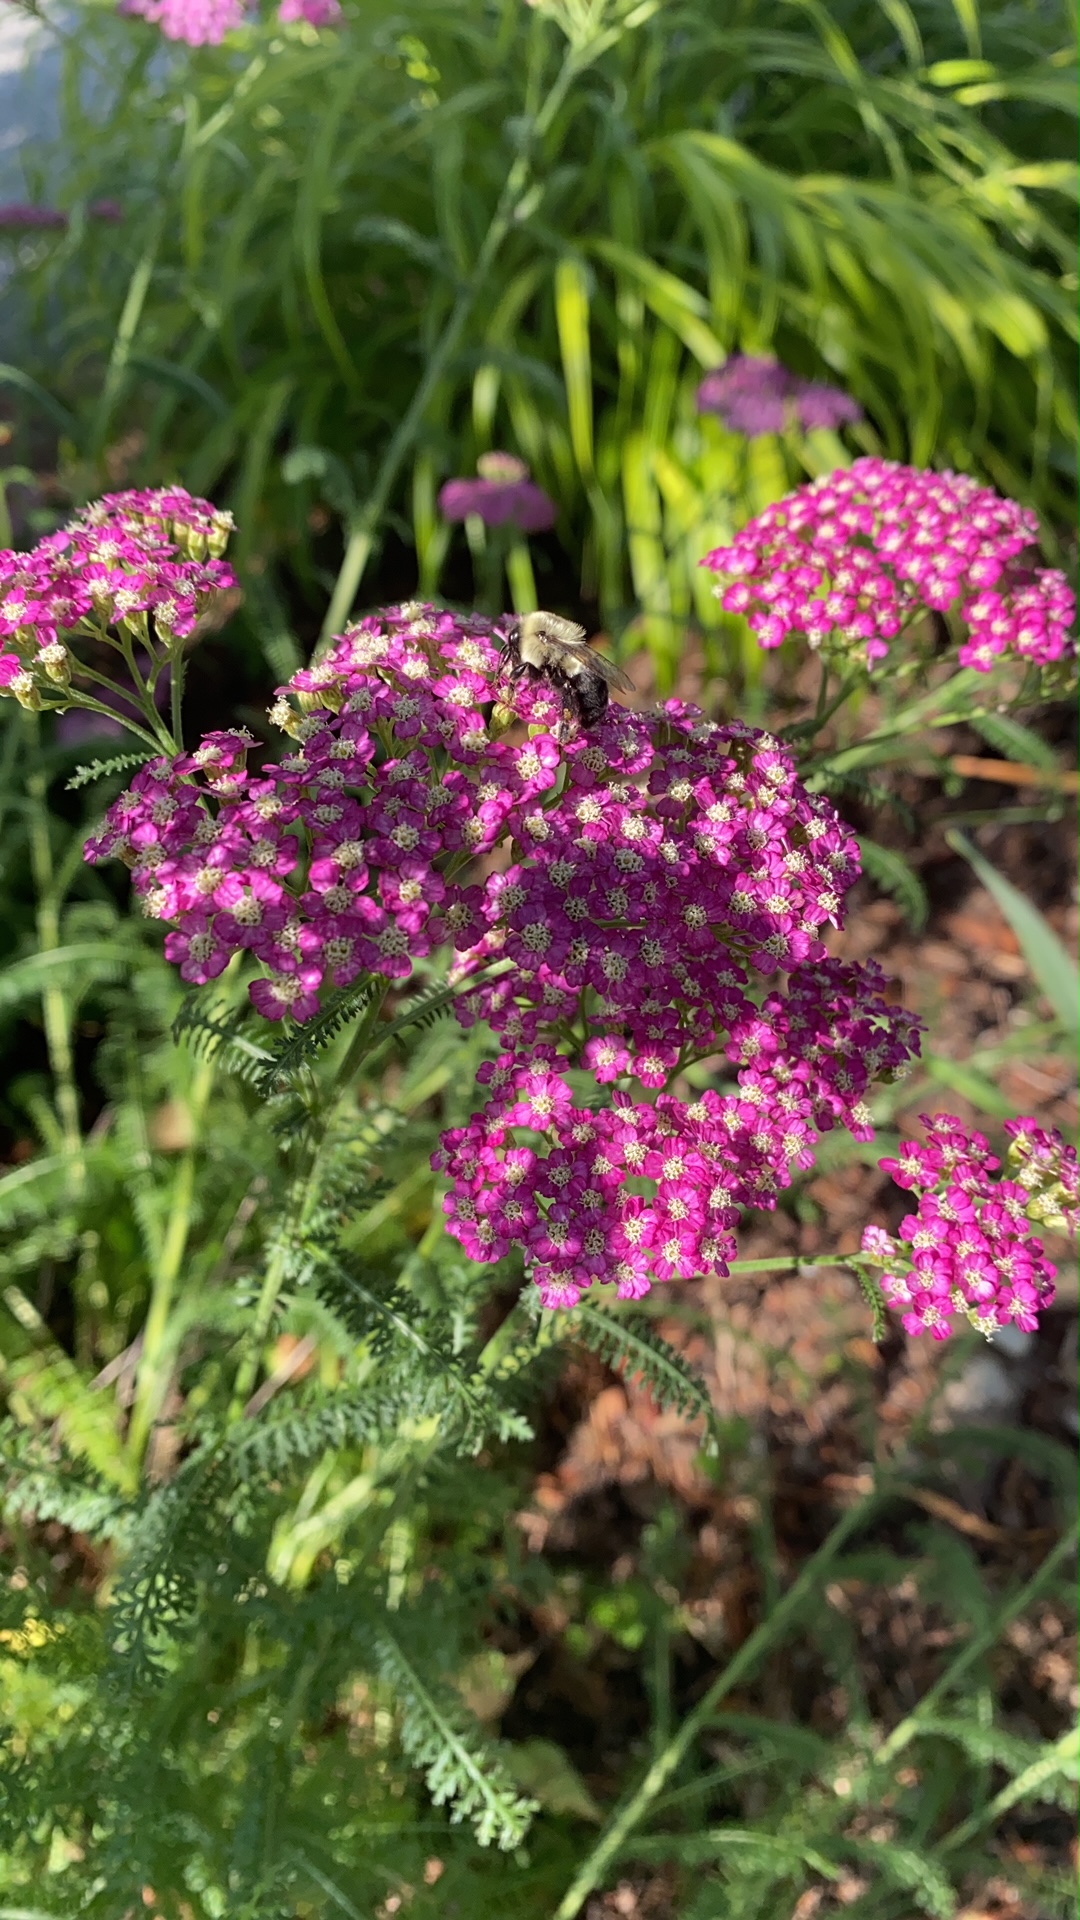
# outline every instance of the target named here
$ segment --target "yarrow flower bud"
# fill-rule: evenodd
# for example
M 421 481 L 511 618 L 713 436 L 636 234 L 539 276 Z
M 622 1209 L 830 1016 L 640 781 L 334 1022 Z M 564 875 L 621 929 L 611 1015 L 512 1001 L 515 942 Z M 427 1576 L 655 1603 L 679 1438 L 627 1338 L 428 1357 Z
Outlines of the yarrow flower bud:
M 773 358 L 734 355 L 720 368 L 708 374 L 699 386 L 697 397 L 698 411 L 718 414 L 730 429 L 752 438 L 767 433 L 779 433 L 792 423 L 805 430 L 840 427 L 863 418 L 859 404 L 839 388 L 802 380 Z
M 917 1021 L 886 1003 L 881 970 L 830 960 L 823 938 L 859 872 L 858 845 L 825 798 L 807 793 L 779 742 L 739 722 L 720 727 L 678 701 L 653 716 L 612 709 L 597 727 L 557 739 L 563 708 L 543 682 L 509 684 L 500 663 L 498 626 L 421 606 L 404 606 L 358 623 L 319 664 L 294 674 L 273 712 L 293 736 L 283 760 L 250 770 L 251 740 L 235 731 L 209 735 L 194 753 L 144 766 L 87 850 L 91 860 L 120 855 L 148 912 L 171 923 L 165 950 L 190 982 L 214 979 L 238 950 L 250 950 L 265 972 L 250 991 L 266 1018 L 309 1019 L 326 991 L 368 976 L 405 980 L 415 960 L 453 943 L 462 1023 L 488 1022 L 500 1050 L 478 1073 L 487 1101 L 466 1127 L 445 1134 L 435 1165 L 449 1177 L 448 1226 L 474 1258 L 495 1261 L 517 1245 L 548 1303 L 569 1305 L 597 1278 L 636 1298 L 655 1280 L 725 1271 L 741 1206 L 772 1206 L 823 1130 L 841 1124 L 869 1138 L 866 1098 L 875 1080 L 899 1076 L 918 1049 Z M 685 1100 L 670 1089 L 688 1064 L 726 1057 L 728 1088 Z M 503 699 L 531 729 L 526 739 L 488 732 L 484 709 Z M 494 871 L 476 864 L 498 851 Z
M 54 700 L 58 690 L 66 693 L 79 662 L 70 649 L 81 637 L 101 639 L 110 627 L 120 627 L 142 647 L 152 643 L 151 619 L 163 645 L 187 638 L 221 592 L 236 587 L 235 576 L 222 559 L 233 518 L 180 488 L 129 491 L 109 496 L 83 509 L 66 528 L 46 537 L 28 552 L 0 550 L 0 694 L 10 693 L 24 705 L 40 706 L 43 691 Z
M 1029 1331 L 1037 1327 L 1039 1314 L 1053 1302 L 1055 1267 L 1045 1256 L 1042 1242 L 1026 1231 L 1030 1222 L 1077 1231 L 1078 1157 L 1055 1130 L 1044 1130 L 1025 1117 L 1005 1124 L 1012 1140 L 1005 1177 L 993 1178 L 1001 1163 L 989 1152 L 987 1140 L 953 1115 L 919 1116 L 926 1131 L 926 1145 L 904 1141 L 897 1157 L 879 1162 L 898 1184 L 918 1195 L 916 1211 L 902 1220 L 897 1238 L 872 1225 L 863 1234 L 863 1254 L 882 1269 L 881 1284 L 887 1303 L 901 1313 L 905 1329 L 915 1336 L 929 1330 L 937 1340 L 950 1337 L 957 1315 L 988 1335 L 1009 1323 Z
M 889 644 L 910 620 L 927 610 L 952 611 L 964 621 L 968 635 L 959 648 L 959 663 L 987 673 L 1003 656 L 1045 667 L 1076 660 L 1077 644 L 1069 629 L 1075 617 L 1075 600 L 1061 571 L 1034 566 L 1038 535 L 1037 516 L 964 475 L 926 472 L 881 459 L 866 458 L 790 494 L 751 521 L 728 546 L 714 550 L 702 563 L 727 581 L 716 590 L 726 610 L 745 614 L 762 648 L 776 648 L 792 635 L 804 637 L 813 648 L 864 660 L 871 668 L 889 655 Z
M 1005 1122 L 1005 1131 L 1012 1141 L 1007 1154 L 1007 1164 L 1012 1176 L 1029 1196 L 1029 1217 L 1056 1232 L 1080 1233 L 1080 1211 L 1078 1207 L 1080 1172 L 1076 1150 L 1067 1145 L 1057 1131 L 1043 1129 L 1029 1116 Z

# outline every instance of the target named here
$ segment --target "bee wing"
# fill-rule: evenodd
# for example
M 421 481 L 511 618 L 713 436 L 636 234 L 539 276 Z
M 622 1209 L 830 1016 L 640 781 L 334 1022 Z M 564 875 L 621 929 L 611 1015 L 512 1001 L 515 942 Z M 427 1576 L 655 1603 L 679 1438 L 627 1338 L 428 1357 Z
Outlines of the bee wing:
M 630 693 L 637 690 L 635 684 L 622 669 L 604 655 L 591 647 L 581 649 L 582 654 L 587 652 L 590 667 L 594 668 L 609 686 L 619 691 Z

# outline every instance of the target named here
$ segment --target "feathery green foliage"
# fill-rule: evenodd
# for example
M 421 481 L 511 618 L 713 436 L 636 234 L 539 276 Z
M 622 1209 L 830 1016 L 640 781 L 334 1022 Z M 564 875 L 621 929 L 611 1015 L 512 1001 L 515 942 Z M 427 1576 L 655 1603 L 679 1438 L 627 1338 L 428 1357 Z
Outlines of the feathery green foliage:
M 322 1920 L 371 1912 L 574 1920 L 612 1876 L 666 1866 L 688 1920 L 775 1920 L 807 1892 L 857 1884 L 865 1920 L 952 1914 L 1013 1819 L 1056 1819 L 1076 1778 L 1076 1748 L 1049 1707 L 1038 1732 L 998 1684 L 1011 1628 L 1069 1603 L 1071 1456 L 1043 1434 L 937 1433 L 933 1402 L 901 1480 L 861 1467 L 874 1489 L 831 1525 L 815 1505 L 788 1566 L 771 1540 L 779 1464 L 718 1421 L 705 1380 L 644 1313 L 592 1305 L 541 1315 L 512 1263 L 480 1272 L 445 1237 L 430 1155 L 441 1130 L 468 1117 L 489 1036 L 443 1020 L 459 989 L 432 964 L 402 998 L 347 988 L 306 1026 L 268 1042 L 232 970 L 208 993 L 183 994 L 157 938 L 81 860 L 86 790 L 143 762 L 131 753 L 72 767 L 73 750 L 13 712 L 0 741 L 1 1016 L 25 1056 L 0 1098 L 12 1159 L 0 1179 L 0 1376 L 9 1580 L 0 1586 L 0 1911 L 115 1919 L 141 1903 L 181 1920 Z M 651 650 L 661 692 L 673 685 L 690 632 L 702 642 L 706 683 L 745 688 L 765 719 L 762 656 L 714 599 L 699 556 L 790 484 L 869 450 L 977 471 L 1042 510 L 1049 553 L 1071 488 L 1075 258 L 1067 204 L 1072 57 L 1053 13 L 932 0 L 712 7 L 706 0 L 412 0 L 405 15 L 376 0 L 334 36 L 264 23 L 190 56 L 141 22 L 83 9 L 65 44 L 64 146 L 56 176 L 70 228 L 18 241 L 9 282 L 27 364 L 0 368 L 31 446 L 55 433 L 60 486 L 73 498 L 174 477 L 237 510 L 245 607 L 222 647 L 283 678 L 354 603 L 411 592 L 467 598 L 466 546 L 437 517 L 438 486 L 496 444 L 517 449 L 560 506 L 559 528 L 507 562 L 521 606 L 530 587 Z M 641 1420 L 702 1422 L 701 1463 L 752 1540 L 714 1638 L 681 1578 L 699 1516 L 659 1505 L 630 1578 L 528 1549 L 551 1388 L 566 1352 L 622 1381 Z M 919 667 L 878 701 L 872 731 L 821 711 L 787 731 L 813 786 L 903 819 L 889 776 L 957 723 L 1055 783 L 1057 757 L 1030 723 L 985 707 L 982 681 Z M 695 409 L 699 376 L 738 348 L 844 384 L 868 415 L 845 441 L 822 431 L 745 440 Z M 1024 1461 L 1055 1524 L 993 1568 L 919 1504 L 997 1451 Z M 622 1746 L 589 1759 L 533 1732 L 529 1671 L 551 1665 L 568 1703 L 599 1688 L 634 1702 Z M 934 1677 L 892 1715 L 873 1698 L 872 1598 L 886 1622 L 915 1599 L 940 1614 Z M 1044 1022 L 958 1062 L 929 1047 L 918 1080 L 879 1099 L 884 1124 L 944 1087 L 999 1115 L 998 1068 L 1059 1026 Z M 929 906 L 919 875 L 869 823 L 861 842 L 866 873 L 921 928 Z M 1017 929 L 1063 1021 L 1069 978 L 1026 902 Z M 810 1676 L 847 1705 L 828 1730 L 793 1722 Z M 1032 1870 L 1033 1900 L 1067 1913 L 1052 1871 Z M 822 1171 L 883 1151 L 826 1141 Z M 123 200 L 121 223 L 85 217 L 101 195 Z

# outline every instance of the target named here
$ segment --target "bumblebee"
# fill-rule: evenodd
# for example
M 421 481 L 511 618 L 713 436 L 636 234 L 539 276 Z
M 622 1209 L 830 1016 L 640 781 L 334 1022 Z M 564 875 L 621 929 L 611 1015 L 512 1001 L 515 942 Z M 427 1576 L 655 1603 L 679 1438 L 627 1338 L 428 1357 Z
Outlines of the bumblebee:
M 540 611 L 523 616 L 509 630 L 501 650 L 501 660 L 509 668 L 512 681 L 526 675 L 546 682 L 560 694 L 565 709 L 574 715 L 582 728 L 592 727 L 602 719 L 609 705 L 609 688 L 628 693 L 635 691 L 634 683 L 614 664 L 588 644 L 583 627 L 557 615 Z

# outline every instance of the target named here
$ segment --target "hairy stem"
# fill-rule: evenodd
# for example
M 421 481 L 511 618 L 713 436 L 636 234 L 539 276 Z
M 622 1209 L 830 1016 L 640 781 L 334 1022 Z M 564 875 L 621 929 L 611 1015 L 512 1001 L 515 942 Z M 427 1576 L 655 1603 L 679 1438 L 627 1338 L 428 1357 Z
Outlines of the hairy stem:
M 170 693 L 170 704 L 171 726 L 175 750 L 182 753 L 183 747 L 182 708 L 186 663 L 181 644 L 174 646 L 171 662 Z
M 73 1195 L 81 1188 L 85 1173 L 84 1155 L 67 994 L 58 982 L 52 981 L 42 989 L 42 1009 L 50 1066 L 54 1081 L 56 1109 L 64 1142 L 69 1189 Z M 60 946 L 59 901 L 54 868 L 44 772 L 34 772 L 28 777 L 30 854 L 37 899 L 37 932 L 39 952 L 55 952 Z M 28 716 L 31 730 L 31 751 L 37 751 L 39 730 L 36 716 Z
M 136 1394 L 128 1440 L 129 1453 L 136 1462 L 141 1460 L 165 1395 L 171 1363 L 169 1320 L 191 1228 L 196 1176 L 196 1159 L 201 1125 L 208 1103 L 214 1076 L 213 1061 L 201 1062 L 194 1076 L 189 1102 L 192 1131 L 191 1143 L 183 1150 L 174 1179 L 169 1214 L 152 1282 L 150 1304 L 145 1325 Z
M 308 1133 L 304 1160 L 293 1189 L 295 1203 L 274 1244 L 234 1383 L 228 1417 L 231 1423 L 241 1418 L 253 1390 L 261 1362 L 261 1356 L 288 1271 L 288 1257 L 296 1235 L 302 1232 L 318 1192 L 321 1156 L 337 1107 L 371 1049 L 372 1036 L 388 989 L 385 981 L 381 990 L 374 985 L 371 998 L 357 1022 L 351 1040 L 328 1087 L 318 1115 Z

